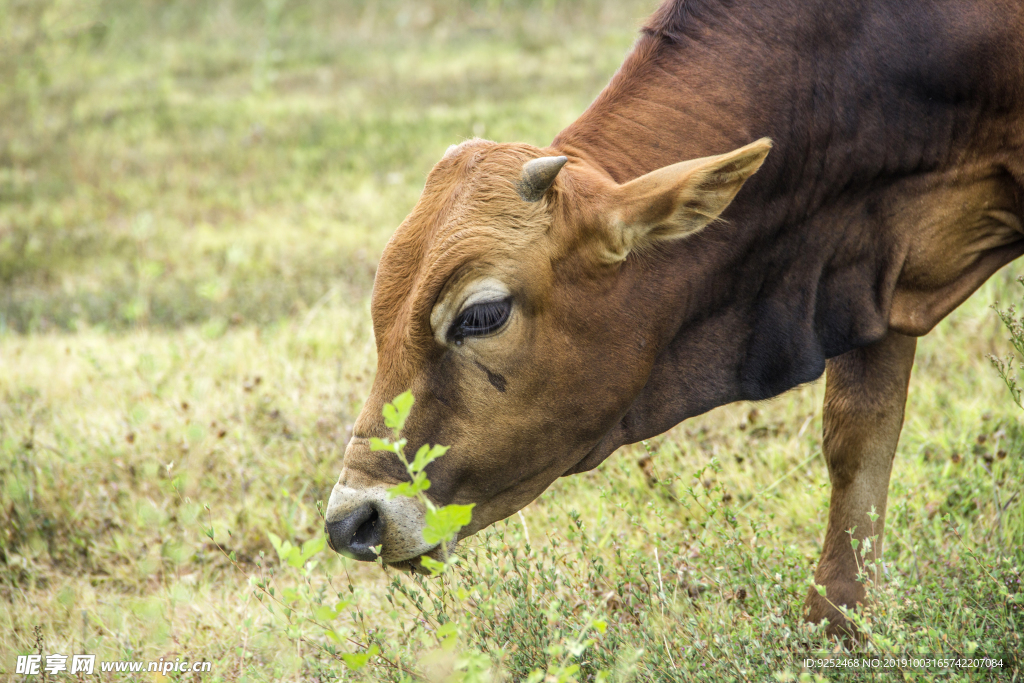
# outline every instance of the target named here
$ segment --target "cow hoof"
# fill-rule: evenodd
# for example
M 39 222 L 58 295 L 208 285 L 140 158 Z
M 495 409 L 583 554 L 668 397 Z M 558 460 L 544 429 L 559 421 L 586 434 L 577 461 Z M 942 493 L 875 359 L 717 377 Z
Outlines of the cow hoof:
M 824 597 L 813 587 L 809 589 L 804 608 L 805 621 L 818 624 L 827 619 L 828 623 L 825 630 L 826 634 L 830 640 L 840 640 L 849 646 L 858 640 L 857 627 L 849 620 L 845 618 L 836 606 L 851 606 L 863 601 L 858 598 L 864 593 L 862 584 L 857 583 L 855 589 L 846 591 L 829 588 L 827 592 L 829 597 Z M 847 596 L 846 600 L 833 598 L 832 596 Z M 850 593 L 859 597 L 851 597 Z

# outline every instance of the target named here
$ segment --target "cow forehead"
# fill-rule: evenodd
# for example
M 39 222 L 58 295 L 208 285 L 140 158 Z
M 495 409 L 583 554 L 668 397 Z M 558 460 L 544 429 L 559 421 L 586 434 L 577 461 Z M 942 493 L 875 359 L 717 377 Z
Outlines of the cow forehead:
M 378 267 L 371 306 L 375 334 L 380 354 L 390 347 L 428 344 L 430 339 L 429 313 L 446 283 L 457 273 L 461 280 L 477 269 L 496 269 L 513 265 L 524 249 L 537 242 L 549 225 L 550 219 L 544 202 L 524 202 L 514 188 L 525 162 L 543 154 L 539 149 L 523 144 L 500 144 L 474 139 L 450 148 L 430 173 L 418 203 L 387 244 Z

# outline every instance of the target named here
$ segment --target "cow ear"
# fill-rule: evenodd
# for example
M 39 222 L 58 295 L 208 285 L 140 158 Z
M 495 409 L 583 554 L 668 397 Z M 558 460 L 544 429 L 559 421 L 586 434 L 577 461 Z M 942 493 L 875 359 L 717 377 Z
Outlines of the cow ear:
M 717 218 L 731 202 L 747 179 L 760 168 L 772 146 L 769 138 L 764 138 L 725 154 L 681 162 L 659 169 L 619 186 L 615 194 L 611 219 L 612 239 L 612 260 L 624 260 L 629 252 L 661 240 L 683 238 L 698 231 Z

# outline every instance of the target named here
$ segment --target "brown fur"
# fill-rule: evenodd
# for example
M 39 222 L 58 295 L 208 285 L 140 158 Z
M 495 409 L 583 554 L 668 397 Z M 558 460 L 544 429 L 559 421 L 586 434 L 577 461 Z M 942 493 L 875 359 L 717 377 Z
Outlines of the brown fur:
M 861 539 L 872 531 L 866 516 L 874 504 L 880 541 L 891 460 L 899 435 L 915 342 L 999 268 L 1024 252 L 1024 7 L 1004 0 L 902 2 L 688 0 L 666 3 L 649 21 L 631 55 L 591 107 L 546 149 L 473 140 L 451 149 L 431 172 L 421 200 L 387 245 L 378 270 L 372 309 L 379 361 L 374 389 L 354 429 L 359 437 L 384 436 L 380 406 L 409 387 L 418 399 L 405 433 L 412 449 L 425 442 L 452 445 L 450 453 L 430 466 L 431 496 L 437 503 L 477 503 L 467 535 L 520 509 L 559 476 L 594 468 L 619 446 L 659 434 L 682 420 L 733 400 L 769 398 L 827 371 L 824 449 L 833 485 L 828 534 L 816 576 L 834 604 L 853 604 L 864 596 L 846 529 Z M 327 521 L 365 501 L 358 492 L 404 478 L 402 466 L 356 440 L 349 447 Z M 444 330 L 467 295 L 494 282 L 513 300 L 512 317 L 499 333 L 454 344 Z M 524 162 L 547 154 L 569 158 L 542 202 L 523 202 L 514 189 Z M 768 153 L 762 142 L 730 172 L 720 160 L 762 136 L 775 142 L 762 168 L 735 194 Z M 842 626 L 835 610 L 813 592 L 808 599 L 809 618 Z M 401 543 L 383 553 L 405 563 Z

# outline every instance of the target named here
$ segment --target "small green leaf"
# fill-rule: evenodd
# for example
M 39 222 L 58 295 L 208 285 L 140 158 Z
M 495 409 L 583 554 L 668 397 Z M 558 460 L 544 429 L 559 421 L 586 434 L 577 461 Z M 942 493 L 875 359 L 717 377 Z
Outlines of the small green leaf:
M 341 656 L 346 665 L 350 668 L 357 671 L 365 667 L 371 657 L 375 656 L 379 651 L 378 645 L 372 645 L 366 653 L 341 654 Z
M 430 482 L 424 477 L 417 477 L 417 481 L 402 483 L 388 489 L 388 494 L 389 498 L 393 498 L 401 496 L 412 497 L 416 497 L 419 492 L 424 491 L 430 488 Z
M 322 605 L 318 606 L 313 609 L 314 616 L 319 620 L 324 621 L 330 621 L 336 618 L 351 604 L 351 600 L 340 600 L 332 607 L 329 605 Z
M 315 608 L 313 611 L 315 618 L 321 621 L 330 621 L 338 617 L 339 611 L 328 605 L 322 605 Z
M 365 653 L 353 654 L 345 653 L 341 655 L 344 662 L 348 667 L 356 671 L 362 669 L 367 663 L 369 659 L 369 655 Z
M 423 533 L 424 540 L 429 544 L 433 544 L 449 540 L 462 528 L 470 523 L 472 511 L 474 504 L 467 505 L 449 505 L 433 510 L 428 510 L 425 517 L 426 524 Z
M 413 491 L 412 482 L 404 482 L 402 483 L 387 489 L 388 499 L 403 496 L 408 497 L 412 497 L 416 494 Z
M 375 437 L 371 437 L 369 443 L 372 451 L 379 451 L 383 450 L 392 451 L 394 450 L 392 442 L 388 440 L 383 440 Z
M 282 546 L 282 539 L 274 533 L 268 532 L 267 534 L 268 538 L 272 544 L 279 557 L 279 559 L 283 559 Z
M 281 558 L 291 566 L 297 568 L 301 568 L 304 563 L 301 553 L 300 548 L 296 546 L 292 546 L 291 544 L 286 542 L 288 549 L 287 558 Z
M 442 648 L 449 651 L 453 650 L 457 643 L 458 630 L 456 624 L 450 621 L 446 623 L 437 629 L 436 634 L 441 641 Z
M 301 554 L 303 561 L 303 563 L 314 555 L 322 551 L 326 548 L 326 538 L 322 534 L 308 540 L 302 545 Z
M 421 565 L 429 571 L 432 576 L 437 576 L 443 572 L 446 566 L 445 563 L 433 559 L 425 555 L 419 558 Z
M 417 452 L 410 468 L 411 473 L 418 473 L 423 471 L 427 465 L 443 455 L 449 450 L 448 446 L 436 445 L 429 447 L 425 443 Z
M 414 402 L 414 398 L 411 391 L 407 391 L 395 397 L 391 403 L 385 405 L 382 410 L 382 414 L 384 418 L 386 426 L 392 429 L 396 434 L 401 432 L 410 413 Z
M 580 669 L 580 665 L 574 664 L 563 668 L 559 671 L 558 682 L 565 681 L 576 680 L 575 675 Z

